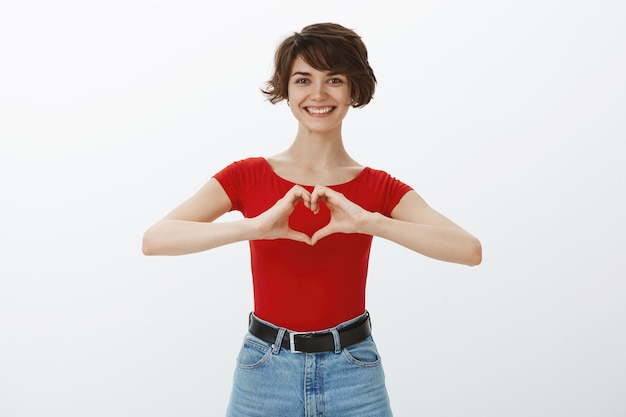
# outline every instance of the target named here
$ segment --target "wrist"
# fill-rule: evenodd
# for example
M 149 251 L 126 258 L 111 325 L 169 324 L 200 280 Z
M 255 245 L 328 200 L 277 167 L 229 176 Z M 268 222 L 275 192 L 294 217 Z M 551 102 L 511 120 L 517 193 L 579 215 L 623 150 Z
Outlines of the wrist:
M 242 231 L 245 238 L 244 240 L 257 240 L 262 238 L 265 232 L 262 230 L 261 223 L 255 216 L 251 218 L 244 218 L 240 220 L 242 227 Z
M 376 235 L 379 227 L 378 225 L 383 221 L 385 216 L 377 212 L 371 212 L 367 211 L 362 217 L 359 221 L 358 225 L 358 229 L 360 233 L 372 235 Z

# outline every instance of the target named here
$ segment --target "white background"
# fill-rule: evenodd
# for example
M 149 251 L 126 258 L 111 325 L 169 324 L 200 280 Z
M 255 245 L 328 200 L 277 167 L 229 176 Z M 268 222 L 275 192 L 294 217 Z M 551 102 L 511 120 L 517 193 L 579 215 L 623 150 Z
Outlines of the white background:
M 473 268 L 434 261 L 379 239 L 374 241 L 367 299 L 385 368 L 392 405 L 397 416 L 458 417 L 622 417 L 626 415 L 625 190 L 624 150 L 626 104 L 625 3 L 618 1 L 498 0 L 460 1 L 234 1 L 228 2 L 120 0 L 97 2 L 63 0 L 6 2 L 0 8 L 0 417 L 219 416 L 225 411 L 235 359 L 252 302 L 246 242 L 184 257 L 144 257 L 139 249 L 144 230 L 198 189 L 211 175 L 235 159 L 278 153 L 290 143 L 297 127 L 286 106 L 266 104 L 258 89 L 270 75 L 274 48 L 284 37 L 312 22 L 334 21 L 356 30 L 367 44 L 379 84 L 372 104 L 349 114 L 343 128 L 348 150 L 363 164 L 385 170 L 411 185 L 434 207 L 480 238 L 484 249 L 483 265 Z

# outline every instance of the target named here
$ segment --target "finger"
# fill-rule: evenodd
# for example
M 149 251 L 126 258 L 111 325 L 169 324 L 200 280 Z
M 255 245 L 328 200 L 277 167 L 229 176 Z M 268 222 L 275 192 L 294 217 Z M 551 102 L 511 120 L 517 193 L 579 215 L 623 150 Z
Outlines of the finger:
M 311 239 L 307 234 L 293 230 L 294 229 L 289 229 L 287 233 L 287 234 L 286 238 L 292 240 L 297 241 L 311 245 Z
M 300 186 L 295 185 L 292 189 L 287 192 L 286 196 L 291 205 L 295 207 L 299 201 L 303 202 L 307 208 L 311 208 L 310 207 L 311 194 L 307 190 Z
M 316 186 L 311 194 L 311 199 L 310 208 L 316 215 L 319 211 L 319 200 L 327 201 L 329 197 L 329 194 L 331 190 L 326 187 L 320 186 Z
M 325 237 L 326 237 L 333 233 L 333 229 L 329 226 L 325 226 L 314 233 L 312 237 L 310 239 L 311 245 L 315 245 L 318 242 Z
M 299 185 L 296 185 L 292 187 L 291 192 L 295 193 L 300 196 L 310 196 L 310 193 L 303 187 Z
M 304 202 L 310 202 L 311 198 L 311 193 L 307 190 L 301 186 L 297 185 L 292 188 L 292 192 L 299 198 Z

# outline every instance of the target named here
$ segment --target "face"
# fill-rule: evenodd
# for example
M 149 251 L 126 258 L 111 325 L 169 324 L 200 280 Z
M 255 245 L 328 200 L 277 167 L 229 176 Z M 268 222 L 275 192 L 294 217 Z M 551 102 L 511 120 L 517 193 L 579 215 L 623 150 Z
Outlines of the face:
M 346 76 L 330 72 L 320 71 L 312 67 L 301 58 L 297 57 L 293 64 L 288 85 L 289 107 L 301 126 L 311 132 L 320 133 L 329 133 L 335 130 L 340 130 L 342 121 L 350 108 L 351 92 L 349 82 Z

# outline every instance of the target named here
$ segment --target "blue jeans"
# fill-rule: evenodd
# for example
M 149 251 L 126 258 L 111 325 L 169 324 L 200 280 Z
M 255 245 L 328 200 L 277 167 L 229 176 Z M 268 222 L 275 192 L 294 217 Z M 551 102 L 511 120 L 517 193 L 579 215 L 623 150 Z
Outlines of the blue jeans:
M 339 348 L 337 330 L 356 321 L 358 317 L 329 330 L 335 337 L 336 352 L 308 353 L 295 353 L 280 347 L 280 343 L 268 343 L 248 333 L 245 337 L 238 357 L 230 400 L 226 417 L 392 417 L 379 353 L 371 336 L 363 341 L 345 348 Z M 286 329 L 279 329 L 277 340 L 281 340 Z

